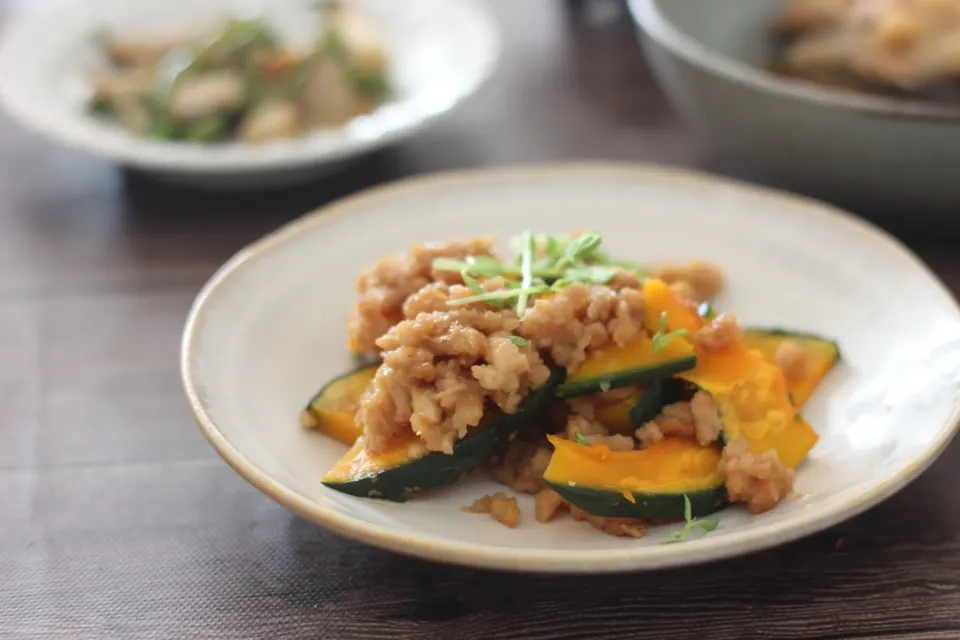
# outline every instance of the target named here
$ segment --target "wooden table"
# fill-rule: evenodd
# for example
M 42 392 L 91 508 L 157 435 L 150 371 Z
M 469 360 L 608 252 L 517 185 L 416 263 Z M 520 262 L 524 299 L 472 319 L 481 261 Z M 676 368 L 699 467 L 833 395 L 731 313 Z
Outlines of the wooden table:
M 236 250 L 287 220 L 339 196 L 399 176 L 451 168 L 584 157 L 661 162 L 723 170 L 679 123 L 652 82 L 619 5 L 597 3 L 581 14 L 547 0 L 493 2 L 505 30 L 507 51 L 496 79 L 456 115 L 419 137 L 316 184 L 280 192 L 236 195 L 175 189 L 50 145 L 0 120 L 0 592 L 0 638 L 400 638 L 711 638 L 960 638 L 960 442 L 914 484 L 867 514 L 826 532 L 769 552 L 698 568 L 638 575 L 569 578 L 503 575 L 429 564 L 343 540 L 291 514 L 246 483 L 220 460 L 199 433 L 183 399 L 177 366 L 178 343 L 187 308 L 204 280 Z M 960 259 L 953 247 L 914 237 L 910 242 L 957 292 L 960 287 Z

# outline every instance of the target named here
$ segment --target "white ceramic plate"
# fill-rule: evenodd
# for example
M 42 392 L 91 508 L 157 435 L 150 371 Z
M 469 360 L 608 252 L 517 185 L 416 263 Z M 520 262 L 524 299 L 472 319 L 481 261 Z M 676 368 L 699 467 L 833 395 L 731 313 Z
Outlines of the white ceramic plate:
M 239 253 L 215 274 L 196 299 L 184 332 L 181 367 L 186 393 L 203 431 L 226 461 L 255 486 L 301 515 L 342 534 L 402 553 L 479 567 L 546 572 L 607 572 L 659 568 L 726 557 L 783 543 L 849 518 L 894 493 L 928 466 L 949 442 L 957 424 L 960 387 L 960 310 L 932 273 L 899 243 L 868 224 L 819 203 L 702 175 L 642 167 L 577 164 L 443 175 L 390 185 L 346 199 L 290 224 Z M 354 299 L 354 274 L 386 253 L 404 249 L 412 242 L 496 233 L 503 240 L 526 229 L 560 233 L 588 226 L 601 230 L 612 254 L 636 260 L 704 258 L 722 265 L 731 283 L 719 306 L 737 313 L 744 325 L 793 327 L 838 338 L 845 358 L 804 409 L 822 438 L 798 470 L 797 495 L 760 517 L 736 506 L 719 513 L 720 527 L 706 536 L 675 545 L 658 544 L 674 527 L 654 527 L 644 540 L 613 538 L 566 518 L 543 526 L 534 521 L 531 497 L 520 497 L 524 522 L 511 531 L 487 517 L 459 512 L 460 507 L 500 487 L 481 478 L 402 505 L 347 496 L 320 485 L 323 474 L 347 448 L 299 425 L 298 413 L 309 397 L 324 383 L 353 365 L 345 345 L 345 319 Z
M 310 0 L 75 0 L 14 22 L 0 46 L 0 103 L 19 121 L 56 141 L 124 164 L 178 178 L 240 185 L 296 179 L 411 135 L 476 91 L 492 72 L 499 55 L 500 42 L 495 22 L 474 0 L 354 0 L 382 30 L 393 58 L 392 77 L 398 96 L 369 115 L 355 119 L 343 127 L 313 132 L 300 138 L 253 147 L 237 143 L 210 145 L 145 140 L 86 114 L 83 107 L 88 94 L 83 71 L 96 60 L 91 34 L 103 27 L 125 34 L 163 33 L 232 16 L 262 15 L 286 40 L 302 42 L 316 32 L 316 16 L 309 11 Z

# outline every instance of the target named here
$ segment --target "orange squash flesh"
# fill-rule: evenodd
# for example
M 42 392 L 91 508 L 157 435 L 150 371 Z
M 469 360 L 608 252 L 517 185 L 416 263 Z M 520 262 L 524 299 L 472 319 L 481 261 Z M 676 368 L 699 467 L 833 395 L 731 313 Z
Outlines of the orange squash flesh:
M 355 417 L 359 404 L 359 399 L 375 375 L 378 365 L 370 365 L 340 377 L 327 384 L 311 401 L 307 409 L 313 416 L 317 424 L 317 429 L 324 434 L 348 445 L 352 445 L 362 433 L 362 429 L 356 424 Z
M 805 375 L 787 380 L 787 387 L 797 407 L 802 407 L 814 392 L 820 383 L 841 359 L 839 348 L 835 342 L 818 336 L 778 329 L 754 329 L 746 329 L 743 343 L 747 348 L 758 351 L 766 362 L 776 365 L 776 352 L 781 345 L 788 341 L 794 342 L 805 351 L 810 365 Z
M 693 346 L 685 340 L 672 340 L 660 352 L 654 352 L 651 337 L 643 332 L 639 338 L 626 346 L 612 346 L 589 356 L 574 375 L 570 376 L 557 390 L 562 397 L 569 397 L 598 392 L 671 376 L 694 367 L 696 361 Z
M 723 429 L 722 437 L 726 442 L 743 436 L 748 442 L 751 450 L 758 454 L 773 449 L 785 465 L 794 467 L 802 461 L 818 440 L 816 432 L 802 417 L 791 399 L 790 390 L 781 371 L 765 359 L 762 351 L 750 348 L 745 339 L 716 350 L 706 350 L 696 346 L 697 366 L 676 376 L 710 393 L 720 406 Z M 663 281 L 649 279 L 644 285 L 646 308 L 646 325 L 653 330 L 659 329 L 661 314 L 666 311 L 666 327 L 669 332 L 685 328 L 691 336 L 708 322 L 697 314 L 696 309 L 678 298 Z
M 595 418 L 614 433 L 625 435 L 630 435 L 634 429 L 630 415 L 631 411 L 643 395 L 645 385 L 640 385 L 627 397 L 619 401 L 598 405 L 595 410 Z
M 598 516 L 671 519 L 683 517 L 684 496 L 689 499 L 695 516 L 711 513 L 726 503 L 723 481 L 718 472 L 720 452 L 716 446 L 702 446 L 693 439 L 669 437 L 645 449 L 624 452 L 612 451 L 606 446 L 586 446 L 554 436 L 547 436 L 555 449 L 544 475 L 544 482 L 560 495 L 588 513 Z
M 712 394 L 720 406 L 724 439 L 728 441 L 741 437 L 745 438 L 752 452 L 758 454 L 772 449 L 777 451 L 780 461 L 790 468 L 796 467 L 806 456 L 818 440 L 818 435 L 791 402 L 783 375 L 777 367 L 763 361 L 756 375 L 731 389 L 722 389 Z
M 699 347 L 695 349 L 697 363 L 695 368 L 676 376 L 699 386 L 702 381 L 709 381 L 713 386 L 722 385 L 731 387 L 744 379 L 754 375 L 761 360 L 759 355 L 747 349 L 743 344 L 739 342 L 717 350 L 706 350 Z M 668 332 L 687 330 L 687 337 L 674 337 L 669 344 L 684 343 L 691 346 L 688 340 L 707 324 L 706 320 L 699 316 L 695 307 L 679 299 L 664 281 L 653 279 L 644 282 L 645 312 L 645 324 L 648 330 L 655 334 L 659 330 L 662 314 L 666 313 L 665 325 Z

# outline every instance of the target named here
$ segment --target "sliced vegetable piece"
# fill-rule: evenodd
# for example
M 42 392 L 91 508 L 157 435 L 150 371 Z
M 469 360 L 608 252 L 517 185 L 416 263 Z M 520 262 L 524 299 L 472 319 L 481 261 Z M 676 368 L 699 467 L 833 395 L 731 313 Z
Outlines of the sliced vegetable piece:
M 711 389 L 708 381 L 701 388 L 711 393 L 719 405 L 722 425 L 721 439 L 726 443 L 741 437 L 746 439 L 752 452 L 760 454 L 770 450 L 776 450 L 781 463 L 791 468 L 795 467 L 803 460 L 819 439 L 818 435 L 790 400 L 784 377 L 777 367 L 767 362 L 762 362 L 756 375 L 731 389 L 723 385 Z
M 312 422 L 320 432 L 351 446 L 362 434 L 362 429 L 356 424 L 355 417 L 361 396 L 375 375 L 379 365 L 374 364 L 365 366 L 334 379 L 325 385 L 310 401 L 305 409 L 307 415 L 304 420 L 305 424 Z
M 801 375 L 786 375 L 788 391 L 792 394 L 796 407 L 802 407 L 823 379 L 841 360 L 840 350 L 837 343 L 821 336 L 781 329 L 748 328 L 742 341 L 748 349 L 758 350 L 765 361 L 778 366 L 777 352 L 786 344 L 794 343 L 801 351 L 807 362 L 807 366 Z
M 616 452 L 604 446 L 586 446 L 554 436 L 547 436 L 555 449 L 544 477 L 544 482 L 565 499 L 586 512 L 596 516 L 653 519 L 684 519 L 685 495 L 690 500 L 692 517 L 708 515 L 723 507 L 727 502 L 726 492 L 718 470 L 720 451 L 716 446 L 702 446 L 692 439 L 668 437 L 643 450 Z
M 700 380 L 707 380 L 713 388 L 722 385 L 730 387 L 754 374 L 761 360 L 759 354 L 748 350 L 740 341 L 720 349 L 708 350 L 698 347 L 694 349 L 697 358 L 696 367 L 677 376 L 700 386 Z M 668 332 L 683 330 L 688 332 L 687 338 L 674 338 L 670 344 L 691 340 L 709 321 L 700 316 L 696 306 L 681 300 L 663 280 L 649 279 L 644 282 L 645 312 L 645 326 L 652 332 L 658 331 L 664 312 L 666 316 L 665 324 Z
M 634 428 L 631 421 L 631 413 L 634 408 L 648 393 L 648 385 L 640 384 L 629 395 L 617 401 L 597 405 L 595 411 L 595 418 L 612 432 L 623 435 L 630 435 Z
M 614 346 L 589 356 L 577 372 L 558 388 L 558 394 L 563 397 L 575 397 L 669 377 L 694 368 L 697 362 L 693 347 L 683 339 L 671 340 L 660 352 L 654 353 L 650 336 L 642 334 L 639 339 L 624 347 Z
M 468 435 L 455 443 L 452 454 L 425 451 L 421 442 L 411 430 L 409 439 L 398 443 L 387 452 L 374 455 L 367 452 L 362 438 L 358 439 L 350 450 L 324 477 L 323 484 L 331 488 L 351 495 L 403 502 L 421 490 L 436 488 L 454 483 L 464 474 L 477 468 L 503 447 L 513 433 L 542 413 L 564 375 L 562 368 L 554 368 L 551 377 L 546 384 L 526 397 L 515 414 L 507 415 L 494 408 L 489 408 L 480 424 L 473 428 Z
M 676 375 L 712 395 L 719 405 L 723 426 L 721 440 L 728 442 L 738 437 L 746 438 L 752 451 L 758 454 L 774 449 L 785 466 L 796 467 L 817 442 L 818 437 L 812 426 L 803 419 L 790 397 L 784 376 L 776 366 L 765 361 L 760 351 L 749 348 L 743 339 L 719 349 L 709 351 L 696 346 L 696 368 Z M 664 281 L 649 279 L 644 284 L 646 311 L 645 324 L 652 330 L 659 329 L 661 313 L 666 312 L 666 327 L 668 331 L 687 329 L 691 337 L 709 322 L 699 315 L 695 306 L 679 299 Z

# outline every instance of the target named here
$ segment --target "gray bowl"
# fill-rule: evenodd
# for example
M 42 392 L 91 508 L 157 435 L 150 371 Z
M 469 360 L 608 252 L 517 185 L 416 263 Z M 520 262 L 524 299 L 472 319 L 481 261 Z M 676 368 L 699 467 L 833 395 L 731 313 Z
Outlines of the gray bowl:
M 858 208 L 896 214 L 902 223 L 942 222 L 960 202 L 960 106 L 868 95 L 782 78 L 762 69 L 774 56 L 774 43 L 770 28 L 784 0 L 629 0 L 630 10 L 638 26 L 649 63 L 672 104 L 704 139 L 759 179 Z

